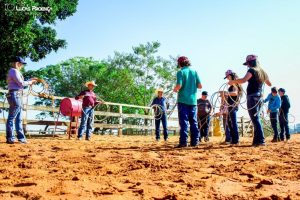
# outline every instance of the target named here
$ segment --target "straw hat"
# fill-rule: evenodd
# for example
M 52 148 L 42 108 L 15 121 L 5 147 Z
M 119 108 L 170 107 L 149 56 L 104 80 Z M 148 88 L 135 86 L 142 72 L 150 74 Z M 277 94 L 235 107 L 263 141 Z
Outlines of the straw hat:
M 164 92 L 163 88 L 158 88 L 155 90 L 155 94 L 158 95 L 158 92 Z
M 88 85 L 98 86 L 97 85 L 95 82 L 96 81 L 89 81 L 85 83 L 85 86 L 88 87 Z

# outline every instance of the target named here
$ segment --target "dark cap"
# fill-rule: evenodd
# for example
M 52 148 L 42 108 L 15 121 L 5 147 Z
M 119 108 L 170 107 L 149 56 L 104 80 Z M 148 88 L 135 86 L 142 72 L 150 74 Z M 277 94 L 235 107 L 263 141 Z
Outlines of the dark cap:
M 279 88 L 279 90 L 277 91 L 285 93 L 285 89 L 283 88 Z
M 25 65 L 27 64 L 24 59 L 18 56 L 16 56 L 13 60 L 12 62 L 17 62 L 21 63 Z
M 203 91 L 202 94 L 203 95 L 207 96 L 208 94 L 208 92 L 207 91 Z
M 271 90 L 272 93 L 277 93 L 277 88 L 276 87 L 272 87 Z

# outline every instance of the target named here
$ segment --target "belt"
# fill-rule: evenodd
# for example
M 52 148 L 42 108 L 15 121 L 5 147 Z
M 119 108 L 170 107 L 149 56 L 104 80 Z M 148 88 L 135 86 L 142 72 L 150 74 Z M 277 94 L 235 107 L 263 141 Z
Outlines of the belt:
M 90 105 L 88 106 L 83 106 L 83 108 L 92 108 L 94 107 Z
M 253 93 L 246 96 L 248 97 L 260 97 L 261 96 L 261 92 L 256 92 L 258 93 Z
M 22 92 L 24 90 L 18 89 L 12 89 L 8 91 L 9 93 L 14 92 Z

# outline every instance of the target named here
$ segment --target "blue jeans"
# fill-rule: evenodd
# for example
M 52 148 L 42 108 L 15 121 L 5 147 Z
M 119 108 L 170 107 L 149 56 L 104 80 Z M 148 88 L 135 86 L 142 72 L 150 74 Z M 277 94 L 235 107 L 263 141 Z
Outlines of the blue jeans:
M 285 132 L 286 139 L 290 139 L 290 136 L 288 122 L 288 113 L 280 113 L 279 117 L 280 129 L 280 138 L 283 142 L 284 138 L 284 134 Z
M 262 126 L 260 119 L 260 110 L 262 99 L 259 93 L 256 95 L 248 95 L 247 98 L 247 104 L 248 112 L 254 127 L 254 134 L 253 141 L 253 145 L 264 144 L 265 142 L 264 134 Z
M 237 116 L 237 109 L 235 108 L 231 109 L 229 109 L 228 120 L 228 124 L 227 122 L 231 135 L 231 142 L 232 144 L 236 144 L 239 143 L 239 135 L 238 131 Z
M 274 138 L 272 139 L 279 139 L 278 128 L 277 129 L 278 116 L 278 112 L 271 112 L 270 115 L 270 119 L 273 131 L 274 131 Z
M 200 135 L 200 142 L 202 137 L 206 137 L 208 136 L 209 128 L 210 120 L 210 116 L 199 116 L 198 120 Z
M 232 140 L 229 128 L 227 118 L 228 120 L 228 116 L 227 114 L 223 114 L 223 126 L 225 133 L 225 142 L 230 142 L 230 144 Z
M 191 139 L 190 143 L 192 146 L 196 146 L 199 142 L 199 138 L 200 134 L 198 127 L 197 118 L 197 106 L 195 105 L 189 105 L 182 103 L 178 103 L 178 115 L 180 127 L 180 137 L 179 141 L 180 145 L 187 145 L 188 135 L 188 125 L 190 125 Z
M 17 139 L 21 142 L 25 142 L 26 140 L 26 138 L 23 131 L 22 122 L 22 107 L 21 98 L 22 98 L 21 94 L 16 91 L 12 92 L 10 92 L 7 94 L 7 98 L 9 105 L 9 112 L 6 125 L 6 142 L 9 143 L 14 143 L 15 137 L 13 133 L 13 125 L 15 119 L 15 126 L 17 135 Z
M 155 129 L 156 127 L 155 131 L 156 139 L 159 140 L 160 138 L 160 121 L 162 122 L 163 128 L 164 140 L 167 140 L 168 138 L 167 123 L 167 117 L 166 113 L 163 113 L 160 119 L 155 120 Z
M 86 132 L 86 139 L 89 139 L 91 136 L 92 131 L 93 127 L 94 115 L 94 109 L 91 107 L 84 107 L 86 108 L 82 108 L 81 121 L 80 126 L 78 132 L 78 138 L 82 138 L 83 136 L 83 132 Z

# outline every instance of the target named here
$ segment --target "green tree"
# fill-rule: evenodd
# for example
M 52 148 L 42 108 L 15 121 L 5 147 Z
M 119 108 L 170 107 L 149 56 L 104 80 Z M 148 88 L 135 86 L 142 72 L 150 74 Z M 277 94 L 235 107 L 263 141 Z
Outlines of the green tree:
M 55 65 L 50 65 L 35 71 L 24 72 L 24 76 L 34 76 L 44 79 L 50 86 L 56 96 L 60 96 L 75 97 L 84 88 L 83 85 L 86 81 L 93 80 L 98 84 L 94 91 L 100 97 L 106 101 L 113 102 L 146 106 L 150 104 L 154 94 L 155 88 L 163 86 L 165 90 L 169 90 L 174 86 L 176 67 L 174 59 L 164 59 L 156 55 L 160 44 L 156 42 L 144 44 L 137 47 L 133 47 L 133 53 L 120 53 L 116 52 L 114 56 L 102 61 L 97 61 L 92 58 L 76 57 Z M 132 113 L 149 114 L 148 110 L 140 109 L 124 108 L 123 113 Z M 130 123 L 142 125 L 148 124 L 147 121 L 132 119 L 127 119 L 126 123 Z M 51 104 L 50 100 L 41 99 L 37 104 Z M 115 123 L 119 119 L 111 117 L 107 119 L 107 123 Z M 118 107 L 110 107 L 110 111 L 118 112 Z M 42 116 L 46 114 L 42 112 Z
M 43 58 L 52 51 L 56 51 L 60 48 L 66 48 L 66 40 L 56 38 L 56 32 L 52 27 L 57 20 L 63 20 L 75 13 L 78 2 L 78 0 L 51 0 L 47 1 L 43 0 L 0 0 L 0 79 L 0 86 L 5 84 L 5 77 L 9 68 L 9 61 L 15 56 L 29 57 L 33 61 L 37 61 Z M 36 8 L 43 8 L 45 11 L 37 11 Z
M 157 87 L 163 87 L 167 95 L 171 90 L 174 85 L 176 69 L 176 63 L 174 58 L 170 57 L 170 59 L 165 59 L 157 55 L 160 44 L 159 42 L 149 42 L 146 44 L 141 44 L 137 47 L 133 47 L 133 53 L 122 53 L 116 52 L 114 56 L 107 59 L 109 65 L 119 68 L 127 70 L 131 73 L 134 78 L 134 82 L 128 88 L 133 99 L 132 104 L 146 106 L 150 104 L 153 97 L 154 92 Z

